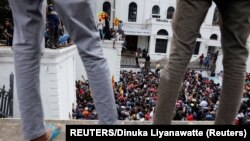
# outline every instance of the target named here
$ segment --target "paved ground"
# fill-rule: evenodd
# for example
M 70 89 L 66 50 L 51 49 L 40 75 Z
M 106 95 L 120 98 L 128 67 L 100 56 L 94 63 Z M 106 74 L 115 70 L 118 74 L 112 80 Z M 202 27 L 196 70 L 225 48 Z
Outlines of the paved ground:
M 133 55 L 129 55 L 125 54 L 127 55 L 122 55 L 121 60 L 121 68 L 138 68 L 140 67 L 136 65 L 135 57 Z M 207 69 L 203 67 L 201 68 L 199 65 L 199 64 L 198 60 L 194 60 L 196 61 L 190 63 L 188 67 L 189 68 L 195 70 L 210 71 L 210 69 Z M 155 69 L 157 62 L 161 62 L 160 63 L 162 69 L 165 65 L 167 61 L 168 60 L 161 59 L 163 60 L 151 60 L 151 66 L 150 64 L 151 69 Z M 138 58 L 139 64 L 144 63 L 145 63 L 145 59 L 144 58 L 140 58 L 139 59 Z
M 18 119 L 0 119 L 0 141 L 23 141 L 22 137 L 21 132 L 19 121 Z M 55 141 L 65 141 L 65 125 L 95 125 L 99 123 L 96 121 L 86 121 L 80 120 L 82 121 L 72 120 L 47 120 L 49 121 L 45 121 L 49 124 L 61 123 L 63 126 L 62 131 L 60 135 Z M 201 122 L 194 122 L 178 121 L 174 121 L 173 124 L 178 125 L 211 125 L 214 123 L 212 122 L 205 121 Z M 128 121 L 120 121 L 119 124 L 122 125 L 152 125 L 152 122 Z

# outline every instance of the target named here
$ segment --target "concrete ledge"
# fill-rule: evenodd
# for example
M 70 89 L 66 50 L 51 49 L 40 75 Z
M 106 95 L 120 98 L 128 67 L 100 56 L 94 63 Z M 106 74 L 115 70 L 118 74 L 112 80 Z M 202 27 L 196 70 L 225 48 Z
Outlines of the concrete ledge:
M 76 54 L 76 46 L 74 45 L 71 46 L 58 49 L 47 49 L 49 48 L 42 49 L 42 56 L 41 63 L 44 63 L 49 64 L 47 63 L 53 64 L 62 62 L 63 60 L 69 56 Z M 13 58 L 14 54 L 14 53 L 11 47 L 9 46 L 4 46 L 0 47 L 0 62 L 11 63 L 15 60 Z
M 0 141 L 23 141 L 22 133 L 21 131 L 20 124 L 20 120 L 18 119 L 0 119 Z M 47 120 L 46 123 L 49 124 L 54 124 L 58 123 L 62 124 L 63 127 L 60 136 L 54 141 L 65 141 L 65 125 L 97 125 L 98 121 L 77 120 Z M 214 122 L 204 121 L 194 121 L 190 122 L 184 121 L 174 121 L 173 124 L 176 125 L 212 125 L 213 123 Z M 152 125 L 152 122 L 131 121 L 119 121 L 119 124 L 122 125 Z
M 43 56 L 46 58 L 56 58 L 58 56 L 62 56 L 70 52 L 75 51 L 76 51 L 76 45 L 72 45 L 72 46 L 60 48 L 61 49 L 50 49 L 46 48 L 41 52 L 43 52 Z
M 8 46 L 0 46 L 0 58 L 3 57 L 13 57 L 13 52 L 12 47 Z

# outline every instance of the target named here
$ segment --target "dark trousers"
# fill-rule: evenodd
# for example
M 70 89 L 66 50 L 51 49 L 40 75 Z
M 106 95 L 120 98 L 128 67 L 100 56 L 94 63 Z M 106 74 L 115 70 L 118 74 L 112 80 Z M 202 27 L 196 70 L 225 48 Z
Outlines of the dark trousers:
M 13 38 L 11 37 L 9 37 L 7 41 L 7 46 L 12 46 Z
M 52 48 L 60 46 L 59 45 L 59 44 L 58 41 L 59 43 L 59 38 L 58 25 L 49 25 L 49 48 Z

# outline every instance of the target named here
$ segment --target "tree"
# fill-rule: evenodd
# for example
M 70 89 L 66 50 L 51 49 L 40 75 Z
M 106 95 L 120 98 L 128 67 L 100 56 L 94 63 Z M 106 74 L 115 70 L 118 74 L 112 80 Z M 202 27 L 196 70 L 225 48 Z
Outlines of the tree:
M 0 24 L 2 24 L 6 18 L 12 19 L 12 15 L 11 10 L 9 5 L 8 0 L 0 0 L 0 16 L 1 14 L 0 20 Z

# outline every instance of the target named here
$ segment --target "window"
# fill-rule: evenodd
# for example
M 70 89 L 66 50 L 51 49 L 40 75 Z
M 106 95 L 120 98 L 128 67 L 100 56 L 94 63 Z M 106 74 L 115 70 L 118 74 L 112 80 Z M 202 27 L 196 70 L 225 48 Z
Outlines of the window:
M 158 31 L 157 34 L 157 35 L 161 35 L 166 36 L 168 35 L 168 32 L 166 30 L 162 29 Z
M 210 40 L 217 40 L 218 38 L 219 37 L 215 34 L 212 34 L 210 38 Z
M 167 46 L 168 40 L 166 39 L 156 39 L 155 53 L 166 53 L 167 51 Z
M 129 22 L 136 22 L 137 18 L 137 4 L 134 2 L 133 2 L 129 4 L 129 8 L 128 19 Z
M 106 12 L 110 17 L 111 15 L 111 6 L 110 2 L 104 2 L 103 5 L 103 11 Z
M 175 11 L 174 7 L 169 7 L 167 11 L 167 19 L 172 19 Z
M 200 41 L 196 41 L 196 45 L 195 49 L 193 53 L 193 55 L 198 55 L 200 50 L 200 46 L 201 42 Z M 201 38 L 201 35 L 199 34 L 198 38 Z
M 160 13 L 160 7 L 158 5 L 154 5 L 156 6 L 153 6 L 152 11 L 152 17 L 155 18 L 161 18 L 159 17 Z
M 219 24 L 219 12 L 217 6 L 215 9 L 213 20 L 212 25 L 215 26 Z
M 166 53 L 167 51 L 168 39 L 156 39 L 155 52 L 156 53 Z M 166 36 L 168 36 L 168 32 L 166 30 L 162 29 L 161 31 L 160 29 L 157 33 L 157 35 Z
M 193 54 L 196 55 L 198 55 L 199 54 L 200 46 L 201 43 L 198 41 L 196 42 L 196 46 Z

